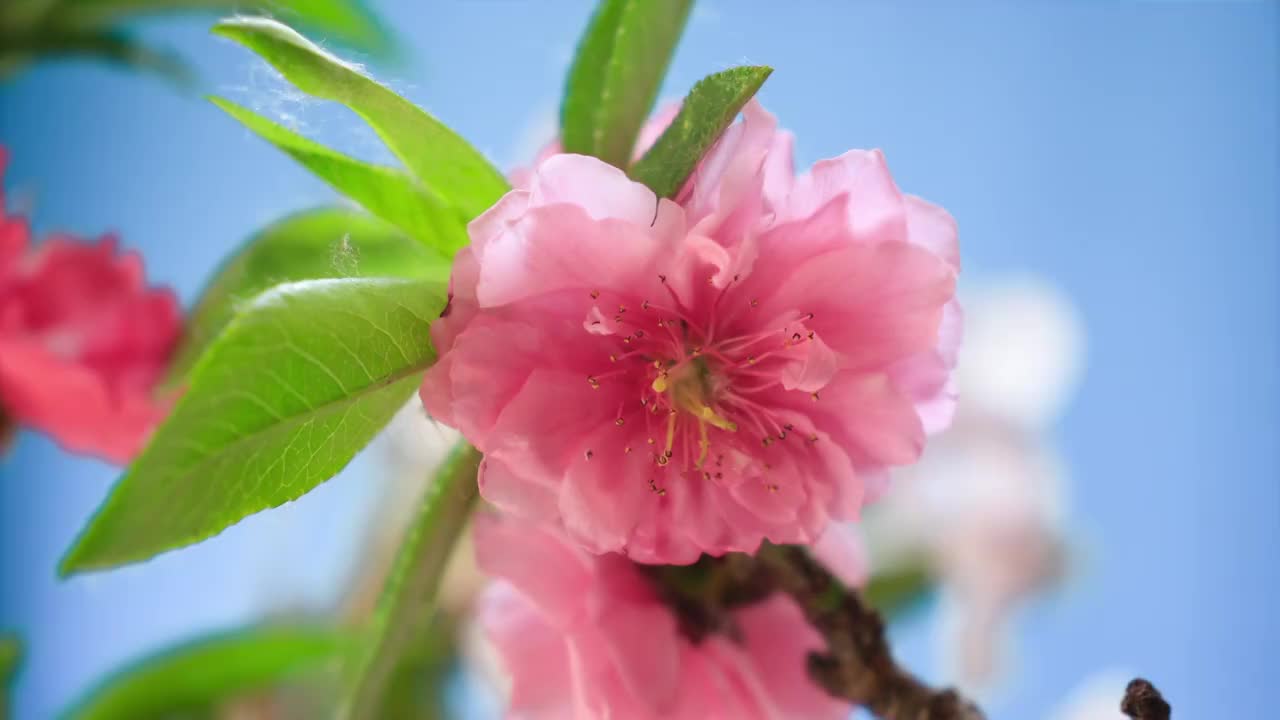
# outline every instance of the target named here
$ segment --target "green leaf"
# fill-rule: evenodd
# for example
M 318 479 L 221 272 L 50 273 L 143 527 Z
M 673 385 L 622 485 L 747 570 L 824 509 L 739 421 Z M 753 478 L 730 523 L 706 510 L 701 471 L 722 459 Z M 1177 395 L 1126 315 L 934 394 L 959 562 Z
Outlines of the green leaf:
M 618 167 L 626 168 L 640 130 L 653 105 L 694 0 L 602 0 L 582 38 L 568 77 L 561 111 L 562 141 L 565 151 L 595 156 Z
M 122 30 L 123 24 L 144 15 L 198 11 L 240 12 L 257 11 L 275 14 L 317 33 L 327 41 L 335 41 L 384 57 L 392 54 L 393 44 L 387 32 L 374 15 L 358 0 L 144 0 L 0 0 L 0 79 L 12 75 L 34 61 L 71 57 L 81 57 L 105 61 L 129 69 L 156 73 L 184 87 L 194 85 L 194 76 L 189 67 L 171 52 L 144 45 Z
M 415 631 L 434 612 L 434 603 L 446 563 L 455 543 L 466 524 L 477 497 L 476 477 L 481 457 L 479 452 L 464 444 L 456 448 L 436 476 L 426 495 L 418 516 L 411 527 L 385 584 L 374 616 L 367 648 L 354 664 L 350 689 L 339 717 L 365 720 L 383 716 L 381 704 L 401 662 L 414 650 L 413 643 L 420 635 Z
M 510 188 L 506 180 L 476 149 L 432 116 L 366 75 L 360 67 L 343 61 L 325 51 L 285 25 L 264 18 L 233 18 L 217 23 L 214 32 L 239 42 L 260 55 L 304 93 L 343 104 L 364 118 L 410 171 L 431 191 L 460 210 L 464 220 L 470 220 L 488 208 Z
M 64 715 L 70 720 L 145 720 L 183 716 L 212 716 L 218 704 L 252 691 L 270 688 L 308 671 L 317 671 L 337 662 L 352 644 L 348 635 L 330 628 L 281 626 L 251 628 L 202 638 L 143 659 L 106 679 Z
M 391 43 L 389 35 L 374 14 L 361 2 L 353 0 L 239 0 L 60 0 L 47 16 L 47 24 L 79 28 L 99 28 L 113 25 L 143 15 L 190 11 L 244 12 L 268 12 L 313 31 L 327 39 L 368 51 L 379 52 L 387 49 Z
M 12 75 L 32 61 L 53 58 L 87 58 L 99 60 L 131 70 L 153 73 L 180 86 L 193 85 L 193 76 L 187 65 L 174 54 L 148 46 L 127 33 L 113 30 L 39 29 L 11 37 L 0 34 L 0 79 Z
M 0 720 L 5 720 L 10 716 L 9 699 L 9 687 L 15 675 L 21 660 L 22 650 L 21 641 L 14 635 L 0 635 Z
M 298 498 L 341 470 L 410 398 L 435 356 L 428 329 L 445 305 L 446 286 L 436 281 L 388 279 L 332 279 L 283 284 L 264 294 L 237 315 L 192 370 L 188 389 L 61 562 L 61 574 L 107 568 L 148 559 L 158 553 L 204 540 L 249 515 Z
M 358 202 L 373 214 L 403 229 L 429 247 L 451 258 L 467 242 L 465 225 L 455 210 L 421 187 L 414 178 L 397 169 L 365 163 L 337 152 L 303 137 L 266 118 L 223 98 L 211 97 L 212 102 L 255 133 L 288 154 L 309 170 L 339 191 Z
M 631 167 L 629 174 L 632 179 L 645 184 L 661 197 L 673 197 L 681 188 L 698 163 L 772 72 L 772 68 L 761 66 L 743 66 L 712 74 L 697 83 L 685 99 L 677 116 L 646 154 Z
M 48 14 L 59 4 L 59 0 L 6 0 L 0 3 L 0 35 L 4 35 L 6 41 L 16 37 L 22 37 L 29 34 L 30 29 L 41 23 Z
M 346 277 L 397 277 L 431 279 L 447 284 L 450 268 L 446 260 L 388 224 L 357 210 L 334 207 L 300 212 L 268 226 L 253 237 L 217 271 L 188 316 L 183 338 L 170 363 L 165 384 L 172 385 L 182 381 L 203 352 L 232 318 L 237 308 L 246 304 L 263 291 L 280 284 L 308 279 Z

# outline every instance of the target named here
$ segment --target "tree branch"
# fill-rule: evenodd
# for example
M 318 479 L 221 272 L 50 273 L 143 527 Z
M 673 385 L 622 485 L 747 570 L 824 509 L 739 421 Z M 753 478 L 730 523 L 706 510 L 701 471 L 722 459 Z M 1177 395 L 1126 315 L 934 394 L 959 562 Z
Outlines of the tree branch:
M 868 607 L 856 591 L 848 589 L 802 547 L 764 544 L 755 557 L 738 553 L 715 559 L 705 557 L 693 566 L 639 566 L 653 579 L 660 593 L 679 615 L 683 631 L 696 642 L 709 633 L 737 634 L 729 609 L 758 601 L 773 592 L 785 592 L 800 606 L 808 621 L 827 641 L 827 652 L 810 654 L 808 670 L 814 681 L 831 695 L 848 700 L 869 710 L 883 720 L 984 720 L 978 708 L 951 689 L 935 690 L 925 685 L 894 662 L 878 612 Z
M 1140 678 L 1135 678 L 1128 685 L 1123 699 L 1120 706 L 1121 711 L 1132 720 L 1171 720 L 1171 706 L 1162 696 L 1160 692 L 1147 680 Z
M 12 444 L 16 436 L 17 428 L 16 423 L 7 415 L 2 407 L 0 407 L 0 456 L 4 455 L 8 450 Z
M 952 689 L 934 690 L 896 664 L 884 633 L 883 623 L 877 612 L 866 605 L 856 591 L 846 588 L 803 548 L 796 546 L 776 546 L 765 544 L 755 558 L 778 590 L 784 592 L 797 602 L 812 625 L 827 641 L 827 652 L 810 654 L 809 671 L 814 680 L 830 694 L 851 700 L 884 720 L 980 720 L 984 717 L 979 709 Z

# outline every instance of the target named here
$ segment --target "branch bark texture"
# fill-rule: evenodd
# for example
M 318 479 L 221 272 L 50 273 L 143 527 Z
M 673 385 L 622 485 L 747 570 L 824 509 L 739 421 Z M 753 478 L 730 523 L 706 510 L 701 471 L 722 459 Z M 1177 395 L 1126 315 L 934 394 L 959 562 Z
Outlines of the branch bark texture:
M 1171 720 L 1171 706 L 1162 696 L 1160 692 L 1147 680 L 1140 678 L 1136 678 L 1129 683 L 1120 707 L 1121 711 L 1132 720 Z
M 981 710 L 952 689 L 931 689 L 894 661 L 879 614 L 865 603 L 857 591 L 846 587 L 802 547 L 764 544 L 756 555 L 731 554 L 719 559 L 705 558 L 691 567 L 642 567 L 680 617 L 683 629 L 695 642 L 710 633 L 736 634 L 729 609 L 757 601 L 776 591 L 790 595 L 828 644 L 826 651 L 810 654 L 807 668 L 812 679 L 830 694 L 864 707 L 881 720 L 985 720 Z

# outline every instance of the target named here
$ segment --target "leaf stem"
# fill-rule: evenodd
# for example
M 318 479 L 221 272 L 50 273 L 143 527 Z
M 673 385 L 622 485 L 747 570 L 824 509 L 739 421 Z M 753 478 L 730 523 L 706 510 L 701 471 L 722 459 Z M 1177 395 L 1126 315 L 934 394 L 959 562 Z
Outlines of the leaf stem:
M 350 677 L 350 686 L 338 715 L 345 720 L 361 720 L 378 717 L 384 694 L 401 660 L 409 651 L 420 627 L 434 611 L 435 600 L 451 550 L 466 525 L 477 498 L 476 476 L 482 455 L 464 442 L 454 449 L 428 489 L 420 511 L 406 538 L 384 587 L 370 630 L 370 637 L 363 652 L 358 655 Z

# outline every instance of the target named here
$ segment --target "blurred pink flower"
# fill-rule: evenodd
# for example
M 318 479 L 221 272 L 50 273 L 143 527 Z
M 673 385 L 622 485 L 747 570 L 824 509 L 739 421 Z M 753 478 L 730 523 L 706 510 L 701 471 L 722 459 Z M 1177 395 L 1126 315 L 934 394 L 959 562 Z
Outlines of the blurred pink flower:
M 826 695 L 805 674 L 807 652 L 823 647 L 819 634 L 807 625 L 798 607 L 786 596 L 777 596 L 733 612 L 740 640 L 713 633 L 696 643 L 680 632 L 677 619 L 632 562 L 617 554 L 588 555 L 543 527 L 490 515 L 477 518 L 476 537 L 477 559 L 483 570 L 502 578 L 482 595 L 478 619 L 496 646 L 511 683 L 508 717 L 521 720 L 586 718 L 698 720 L 831 719 L 847 717 L 851 706 Z
M 165 405 L 154 398 L 151 391 L 180 332 L 180 310 L 172 292 L 146 288 L 141 259 L 136 254 L 117 254 L 113 237 L 86 244 L 68 236 L 56 235 L 33 247 L 25 219 L 7 215 L 0 191 L 0 411 L 14 422 L 47 432 L 70 450 L 96 454 L 117 462 L 126 462 L 139 450 L 151 428 L 165 413 Z M 0 176 L 7 162 L 7 152 L 0 147 Z
M 1067 470 L 1044 428 L 1051 427 L 1075 391 L 1083 361 L 1084 332 L 1071 301 L 1050 285 L 1032 277 L 1016 276 L 989 282 L 966 297 L 967 318 L 965 358 L 957 377 L 966 401 L 949 431 L 934 440 L 921 461 L 898 477 L 894 491 L 863 522 L 878 565 L 888 569 L 901 562 L 928 562 L 944 590 L 942 639 L 954 681 L 971 693 L 989 690 L 1015 669 L 1012 620 L 1029 599 L 1062 580 L 1069 558 L 1063 518 L 1067 511 Z
M 590 552 L 620 551 L 641 562 L 690 563 L 702 552 L 753 551 L 764 537 L 779 543 L 813 543 L 832 517 L 851 518 L 886 482 L 886 467 L 912 463 L 922 452 L 926 433 L 946 425 L 955 399 L 949 384 L 960 330 L 953 289 L 958 266 L 955 224 L 944 210 L 898 192 L 878 151 L 853 151 L 794 176 L 788 135 L 777 131 L 774 118 L 753 102 L 713 149 L 673 203 L 594 158 L 553 154 L 538 165 L 526 187 L 511 192 L 469 226 L 472 245 L 460 252 L 453 270 L 451 305 L 432 331 L 441 358 L 425 377 L 421 398 L 432 416 L 457 428 L 486 455 L 479 479 L 483 496 L 506 511 L 557 523 Z

